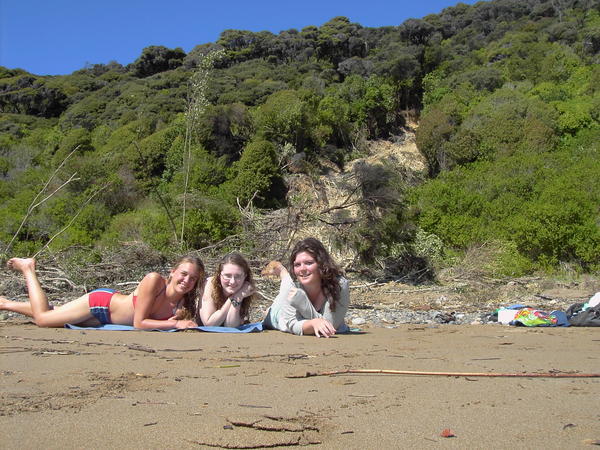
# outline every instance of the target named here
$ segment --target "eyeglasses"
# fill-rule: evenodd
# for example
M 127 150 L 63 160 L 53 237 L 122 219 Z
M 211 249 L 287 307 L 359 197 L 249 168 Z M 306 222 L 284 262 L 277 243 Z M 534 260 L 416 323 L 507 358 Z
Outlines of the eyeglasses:
M 237 274 L 221 273 L 221 277 L 226 280 L 229 281 L 233 279 L 233 280 L 237 281 L 241 281 L 245 279 L 245 274 Z

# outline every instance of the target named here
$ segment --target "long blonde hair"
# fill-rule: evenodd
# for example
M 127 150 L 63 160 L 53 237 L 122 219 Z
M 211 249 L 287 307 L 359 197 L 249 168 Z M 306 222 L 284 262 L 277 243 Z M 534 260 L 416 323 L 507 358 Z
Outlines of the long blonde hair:
M 183 311 L 179 318 L 182 319 L 188 319 L 192 320 L 196 317 L 198 301 L 203 291 L 206 279 L 206 274 L 205 267 L 200 258 L 192 255 L 185 255 L 178 260 L 172 267 L 175 269 L 184 263 L 190 263 L 195 265 L 199 271 L 198 279 L 193 289 L 186 293 L 183 297 L 182 307 Z

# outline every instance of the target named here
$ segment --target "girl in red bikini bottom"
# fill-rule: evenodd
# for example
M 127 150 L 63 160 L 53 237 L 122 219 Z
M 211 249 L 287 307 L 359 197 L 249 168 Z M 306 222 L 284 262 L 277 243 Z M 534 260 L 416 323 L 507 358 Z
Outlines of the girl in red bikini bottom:
M 142 329 L 158 329 L 189 328 L 198 326 L 195 321 L 197 300 L 202 294 L 205 281 L 205 269 L 201 260 L 193 256 L 185 256 L 176 263 L 166 279 L 158 273 L 153 272 L 146 275 L 131 294 L 122 294 L 110 289 L 98 289 L 82 296 L 77 299 L 54 308 L 50 305 L 35 272 L 36 261 L 32 258 L 13 258 L 8 261 L 8 267 L 24 275 L 29 296 L 29 302 L 12 301 L 0 296 L 0 309 L 16 312 L 33 318 L 36 324 L 41 327 L 62 327 L 68 323 L 83 325 L 94 325 L 110 323 L 133 326 Z

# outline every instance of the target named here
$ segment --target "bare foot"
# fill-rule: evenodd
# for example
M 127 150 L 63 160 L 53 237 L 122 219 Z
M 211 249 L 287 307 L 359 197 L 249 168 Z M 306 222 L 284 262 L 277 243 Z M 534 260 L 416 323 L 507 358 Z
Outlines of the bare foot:
M 270 277 L 276 277 L 278 278 L 280 276 L 281 272 L 284 268 L 281 262 L 277 261 L 272 261 L 267 264 L 267 265 L 261 272 L 262 277 L 263 276 Z
M 7 298 L 0 296 L 0 310 L 4 310 L 5 309 L 4 307 L 7 302 L 9 302 L 9 300 Z
M 35 265 L 36 261 L 32 258 L 11 258 L 7 263 L 7 267 L 13 270 L 17 270 L 23 272 L 27 270 L 35 270 Z

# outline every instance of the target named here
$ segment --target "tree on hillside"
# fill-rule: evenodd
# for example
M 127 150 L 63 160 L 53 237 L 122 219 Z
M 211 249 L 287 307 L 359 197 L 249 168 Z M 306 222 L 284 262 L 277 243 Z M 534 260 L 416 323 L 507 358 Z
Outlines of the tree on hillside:
M 165 71 L 174 69 L 181 66 L 186 55 L 184 51 L 180 48 L 170 49 L 163 46 L 150 46 L 143 49 L 141 56 L 131 65 L 131 69 L 136 76 L 143 78 Z

